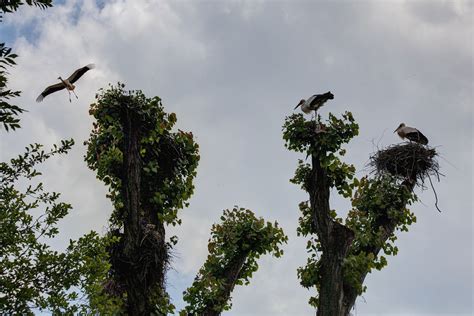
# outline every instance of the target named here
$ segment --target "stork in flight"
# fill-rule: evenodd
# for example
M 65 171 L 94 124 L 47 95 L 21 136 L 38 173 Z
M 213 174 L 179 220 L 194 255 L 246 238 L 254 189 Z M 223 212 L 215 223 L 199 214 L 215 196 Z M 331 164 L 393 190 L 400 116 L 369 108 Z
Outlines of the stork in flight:
M 301 106 L 301 110 L 306 114 L 308 114 L 312 112 L 312 111 L 316 112 L 320 107 L 322 107 L 327 100 L 334 99 L 334 95 L 329 91 L 323 94 L 316 94 L 312 96 L 306 100 L 302 99 L 294 109 L 295 109 Z
M 41 102 L 46 96 L 62 89 L 66 88 L 69 94 L 69 100 L 71 103 L 71 92 L 78 98 L 74 91 L 75 87 L 74 83 L 83 75 L 89 70 L 94 68 L 96 66 L 93 64 L 89 64 L 85 66 L 74 71 L 67 79 L 63 79 L 60 77 L 57 78 L 62 82 L 48 86 L 37 98 L 36 101 Z
M 426 145 L 428 144 L 428 140 L 418 129 L 411 127 L 406 126 L 404 123 L 401 123 L 398 128 L 393 133 L 397 132 L 397 133 L 402 139 L 406 138 L 411 141 Z

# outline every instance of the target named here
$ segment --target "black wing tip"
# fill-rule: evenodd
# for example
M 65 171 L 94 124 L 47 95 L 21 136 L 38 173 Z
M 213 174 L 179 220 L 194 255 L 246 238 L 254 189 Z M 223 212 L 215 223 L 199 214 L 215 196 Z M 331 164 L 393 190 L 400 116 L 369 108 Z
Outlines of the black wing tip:
M 407 133 L 405 137 L 414 142 L 416 142 L 423 145 L 427 145 L 429 141 L 428 141 L 427 137 L 422 134 L 422 133 L 418 131 L 418 132 Z
M 327 100 L 332 99 L 334 99 L 334 94 L 332 94 L 329 90 L 328 92 L 320 94 L 315 94 L 314 96 L 318 97 L 319 98 L 323 98 Z
M 68 78 L 68 80 L 70 83 L 74 83 L 88 71 L 91 69 L 95 68 L 95 64 L 91 63 L 74 71 Z
M 418 139 L 420 143 L 420 144 L 427 145 L 428 143 L 429 142 L 427 137 L 420 132 L 418 130 Z
M 420 138 L 420 143 L 424 145 L 427 145 L 429 141 L 428 140 L 424 135 L 421 135 Z

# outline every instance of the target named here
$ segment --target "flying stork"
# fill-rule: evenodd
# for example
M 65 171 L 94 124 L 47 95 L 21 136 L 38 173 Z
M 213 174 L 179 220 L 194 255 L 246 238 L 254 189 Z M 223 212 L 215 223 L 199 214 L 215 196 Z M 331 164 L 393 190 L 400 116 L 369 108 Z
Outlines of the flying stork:
M 316 94 L 312 96 L 306 100 L 302 99 L 294 109 L 295 109 L 301 106 L 301 110 L 306 114 L 308 114 L 312 112 L 312 111 L 316 112 L 320 107 L 322 107 L 327 100 L 334 99 L 334 95 L 329 91 L 323 94 Z
M 404 123 L 401 123 L 398 128 L 393 133 L 397 132 L 397 133 L 402 139 L 406 138 L 411 141 L 426 145 L 428 144 L 428 140 L 418 129 L 411 127 L 406 126 Z
M 75 87 L 74 83 L 83 75 L 89 70 L 94 68 L 96 66 L 93 64 L 89 64 L 85 66 L 74 71 L 67 79 L 63 79 L 60 77 L 57 78 L 62 82 L 48 86 L 37 98 L 36 101 L 41 102 L 46 96 L 62 89 L 66 88 L 69 94 L 69 100 L 71 103 L 71 90 L 77 99 L 78 97 L 74 91 Z

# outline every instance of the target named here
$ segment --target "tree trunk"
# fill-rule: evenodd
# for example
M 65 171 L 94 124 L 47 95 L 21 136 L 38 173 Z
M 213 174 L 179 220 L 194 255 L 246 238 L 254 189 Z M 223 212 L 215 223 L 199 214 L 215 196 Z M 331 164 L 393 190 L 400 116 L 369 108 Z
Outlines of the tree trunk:
M 331 217 L 329 204 L 330 192 L 329 180 L 325 169 L 321 167 L 319 157 L 315 155 L 312 158 L 312 173 L 310 182 L 308 187 L 309 191 L 313 222 L 320 242 L 322 247 L 322 254 L 320 260 L 320 276 L 319 301 L 317 311 L 317 316 L 347 316 L 352 308 L 358 295 L 358 291 L 344 280 L 343 269 L 343 264 L 345 259 L 349 254 L 350 248 L 354 239 L 354 232 L 345 226 L 337 222 Z M 397 224 L 386 216 L 379 220 L 377 228 L 381 227 L 385 233 L 381 236 L 381 241 L 385 242 L 394 232 L 396 225 Z M 372 253 L 376 255 L 380 252 L 381 247 L 374 246 L 362 250 L 366 253 Z M 408 182 L 403 184 L 408 190 L 413 190 L 413 182 Z M 398 208 L 402 211 L 406 203 L 402 201 Z M 364 281 L 368 271 L 362 274 L 361 282 Z
M 124 199 L 124 234 L 121 241 L 122 247 L 119 255 L 121 263 L 118 273 L 123 281 L 127 295 L 127 304 L 126 308 L 128 315 L 150 315 L 155 312 L 154 303 L 150 301 L 150 296 L 164 295 L 164 275 L 166 267 L 167 257 L 165 238 L 165 231 L 163 223 L 158 221 L 156 214 L 151 214 L 152 210 L 142 209 L 140 189 L 141 181 L 141 163 L 139 151 L 140 137 L 140 122 L 134 112 L 125 107 L 122 122 L 124 137 L 123 166 L 122 175 L 122 192 Z
M 122 187 L 124 199 L 124 218 L 123 257 L 131 265 L 126 265 L 131 271 L 122 271 L 121 274 L 124 278 L 127 295 L 127 311 L 129 315 L 149 315 L 150 313 L 146 292 L 146 287 L 135 272 L 135 264 L 134 259 L 139 246 L 138 242 L 140 233 L 139 221 L 140 215 L 140 194 L 141 170 L 139 152 L 139 127 L 133 114 L 126 108 L 123 120 L 124 137 L 123 168 Z
M 387 216 L 381 216 L 377 221 L 375 230 L 382 229 L 383 233 L 379 239 L 383 242 L 377 243 L 380 245 L 386 242 L 389 237 L 394 233 L 397 223 L 392 219 Z M 358 296 L 357 290 L 345 282 L 344 287 L 344 293 L 345 293 L 342 307 L 343 311 L 343 315 L 349 315 L 350 310 L 352 309 Z M 368 246 L 360 250 L 366 253 L 373 253 L 376 257 L 382 249 L 382 246 Z M 414 188 L 415 181 L 406 181 L 401 184 L 408 190 L 411 192 Z M 400 201 L 400 205 L 398 205 L 398 209 L 402 212 L 406 205 L 407 201 Z M 368 273 L 368 272 L 363 273 L 361 277 L 361 283 L 362 285 Z
M 225 281 L 223 287 L 224 287 L 219 298 L 218 304 L 227 302 L 235 286 L 235 283 L 244 264 L 248 255 L 249 254 L 245 254 L 231 261 L 227 266 L 225 270 Z M 221 315 L 221 311 L 216 311 L 215 305 L 206 306 L 206 309 L 203 311 L 202 316 L 217 316 Z
M 330 215 L 330 209 L 329 202 L 330 192 L 329 181 L 326 171 L 320 165 L 319 157 L 313 155 L 312 160 L 313 171 L 309 188 L 313 221 L 323 250 L 320 262 L 320 276 L 319 303 L 317 311 L 317 316 L 336 316 L 343 315 L 342 304 L 344 297 L 343 285 L 344 285 L 342 265 L 347 255 L 354 236 L 352 230 L 337 222 Z

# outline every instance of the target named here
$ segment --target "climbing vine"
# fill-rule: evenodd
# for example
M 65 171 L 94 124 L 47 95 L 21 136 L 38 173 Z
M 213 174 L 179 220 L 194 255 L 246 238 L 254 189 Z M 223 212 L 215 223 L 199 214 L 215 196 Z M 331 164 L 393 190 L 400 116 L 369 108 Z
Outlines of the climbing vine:
M 139 152 L 142 164 L 141 169 L 142 184 L 141 186 L 142 204 L 144 208 L 153 209 L 159 220 L 167 224 L 176 225 L 182 223 L 178 216 L 178 210 L 188 205 L 187 201 L 191 196 L 194 190 L 193 182 L 199 160 L 198 145 L 194 142 L 192 133 L 183 131 L 171 132 L 177 120 L 175 113 L 165 113 L 159 97 L 148 98 L 140 91 L 125 91 L 123 83 L 116 86 L 110 86 L 108 90 L 101 89 L 96 96 L 96 102 L 92 104 L 89 112 L 96 119 L 89 140 L 84 143 L 88 146 L 87 154 L 85 158 L 89 167 L 97 172 L 97 177 L 109 186 L 109 196 L 115 205 L 115 211 L 112 217 L 112 224 L 118 227 L 122 226 L 123 197 L 121 195 L 121 171 L 123 167 L 124 136 L 121 122 L 123 114 L 123 104 L 127 104 L 128 109 L 138 114 L 141 125 L 140 144 Z
M 286 118 L 283 128 L 283 137 L 287 149 L 307 154 L 306 158 L 311 157 L 311 164 L 299 159 L 294 177 L 289 180 L 314 196 L 316 169 L 322 170 L 317 181 L 327 181 L 328 188 L 334 188 L 340 195 L 351 200 L 352 207 L 345 221 L 337 215 L 336 210 L 328 209 L 327 217 L 317 214 L 322 210 L 313 209 L 309 201 L 304 201 L 299 204 L 301 214 L 297 231 L 298 235 L 309 237 L 306 248 L 309 254 L 306 265 L 297 269 L 301 285 L 306 288 L 315 288 L 318 294 L 310 298 L 309 303 L 315 307 L 320 307 L 320 292 L 324 276 L 321 269 L 323 264 L 322 255 L 331 256 L 321 240 L 323 229 L 317 225 L 342 225 L 352 231 L 352 237 L 348 237 L 349 247 L 342 264 L 343 274 L 343 289 L 347 296 L 354 299 L 366 289 L 363 284 L 366 275 L 374 268 L 380 270 L 387 264 L 387 259 L 378 252 L 383 249 L 385 255 L 397 255 L 398 249 L 394 244 L 396 238 L 394 230 L 407 231 L 409 225 L 416 221 L 416 217 L 405 207 L 417 200 L 411 186 L 407 187 L 400 179 L 385 173 L 378 173 L 374 178 L 364 177 L 360 179 L 355 177 L 355 167 L 341 160 L 347 151 L 341 146 L 357 135 L 359 128 L 350 112 L 345 112 L 340 119 L 329 113 L 328 122 L 322 123 L 320 115 L 314 120 L 308 121 L 300 114 L 294 114 Z M 316 131 L 316 126 L 320 126 L 322 131 Z M 342 303 L 352 306 L 350 301 Z
M 123 306 L 129 314 L 142 313 L 152 313 L 163 314 L 172 313 L 174 309 L 164 288 L 164 279 L 169 259 L 168 252 L 178 240 L 174 235 L 165 242 L 165 225 L 179 225 L 178 211 L 187 206 L 194 189 L 193 183 L 199 159 L 198 146 L 194 141 L 192 133 L 181 131 L 172 131 L 177 119 L 175 113 L 165 113 L 159 97 L 148 98 L 140 91 L 126 91 L 124 85 L 120 83 L 107 89 L 101 89 L 96 96 L 96 102 L 90 105 L 90 113 L 95 119 L 90 137 L 85 143 L 88 147 L 85 159 L 89 167 L 97 172 L 97 177 L 110 187 L 108 197 L 113 201 L 114 209 L 110 221 L 110 231 L 107 237 L 114 241 L 105 246 L 109 262 L 109 276 L 102 284 L 102 290 L 97 287 L 97 293 L 91 296 L 110 304 L 106 297 L 115 297 L 127 302 Z M 132 133 L 138 148 L 130 147 Z M 133 204 L 129 203 L 135 197 L 139 200 Z M 136 167 L 129 165 L 133 159 Z M 101 290 L 105 296 L 97 295 Z
M 350 253 L 345 262 L 345 276 L 349 283 L 356 289 L 358 294 L 362 294 L 367 288 L 361 284 L 365 273 L 370 272 L 373 268 L 380 270 L 388 264 L 385 256 L 375 254 L 375 249 L 381 248 L 386 255 L 397 255 L 398 249 L 394 243 L 397 238 L 395 234 L 389 234 L 381 224 L 385 221 L 393 221 L 394 229 L 407 232 L 410 225 L 416 221 L 416 217 L 406 206 L 416 201 L 416 196 L 410 190 L 403 186 L 394 178 L 388 175 L 382 175 L 373 179 L 363 177 L 360 181 L 352 201 L 353 209 L 349 212 L 345 224 L 355 232 L 355 238 L 350 249 Z

